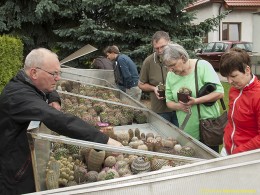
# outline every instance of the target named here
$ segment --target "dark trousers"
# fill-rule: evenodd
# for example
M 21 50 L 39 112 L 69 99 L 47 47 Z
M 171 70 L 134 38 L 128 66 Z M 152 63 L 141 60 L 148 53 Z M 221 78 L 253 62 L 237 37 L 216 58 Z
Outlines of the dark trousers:
M 207 146 L 210 148 L 218 153 L 219 153 L 219 146 Z
M 179 125 L 176 113 L 177 112 L 174 111 L 170 112 L 158 113 L 158 115 L 159 115 L 165 119 L 169 121 L 176 126 L 179 127 Z

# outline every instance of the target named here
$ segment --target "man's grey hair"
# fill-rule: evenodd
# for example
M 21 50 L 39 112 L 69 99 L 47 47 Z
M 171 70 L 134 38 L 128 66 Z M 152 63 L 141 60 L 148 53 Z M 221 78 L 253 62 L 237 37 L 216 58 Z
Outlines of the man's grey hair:
M 177 44 L 175 44 L 171 43 L 164 47 L 164 52 L 163 50 L 162 58 L 163 62 L 168 62 L 172 60 L 178 60 L 182 58 L 186 61 L 184 62 L 188 61 L 189 57 L 189 56 L 187 52 L 181 45 Z
M 46 59 L 47 58 L 51 55 L 52 55 L 58 59 L 58 55 L 53 52 L 47 49 L 43 48 L 36 48 L 38 49 L 34 49 L 26 56 L 24 64 L 24 68 L 26 69 L 34 67 L 41 67 L 43 66 Z
M 170 41 L 170 37 L 168 33 L 164 31 L 159 31 L 155 32 L 155 33 L 152 37 L 152 44 L 154 41 L 157 42 L 161 39 L 163 38 L 164 39 L 167 41 Z

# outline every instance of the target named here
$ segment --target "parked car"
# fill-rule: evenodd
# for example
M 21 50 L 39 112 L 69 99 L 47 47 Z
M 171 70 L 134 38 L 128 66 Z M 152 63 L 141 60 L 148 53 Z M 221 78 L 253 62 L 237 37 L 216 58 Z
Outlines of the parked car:
M 205 60 L 209 61 L 212 65 L 214 69 L 218 70 L 219 68 L 219 64 L 221 56 L 227 51 L 232 48 L 237 47 L 245 50 L 248 52 L 252 53 L 252 44 L 251 42 L 237 41 L 221 41 L 217 42 L 211 42 L 206 44 L 205 47 L 197 51 L 196 55 L 200 57 Z

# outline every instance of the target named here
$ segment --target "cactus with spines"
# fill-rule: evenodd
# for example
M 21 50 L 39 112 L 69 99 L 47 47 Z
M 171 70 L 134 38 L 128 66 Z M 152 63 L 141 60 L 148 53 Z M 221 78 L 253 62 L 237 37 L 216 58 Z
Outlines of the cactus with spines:
M 67 148 L 70 155 L 71 154 L 79 154 L 80 147 L 75 145 L 65 144 L 65 148 Z
M 151 160 L 151 170 L 154 171 L 161 169 L 162 167 L 168 165 L 168 161 L 164 159 L 154 158 Z
M 163 138 L 159 135 L 156 135 L 155 138 L 156 140 L 161 141 L 162 139 Z
M 136 138 L 137 137 L 139 139 L 141 139 L 141 134 L 139 129 L 137 127 L 134 132 Z
M 129 129 L 128 132 L 129 136 L 129 140 L 133 140 L 132 139 L 134 136 L 134 131 L 131 129 Z
M 162 139 L 162 146 L 164 147 L 173 148 L 174 146 L 174 144 L 172 140 Z
M 85 168 L 81 166 L 77 166 L 74 171 L 74 177 L 75 181 L 79 184 L 85 182 L 87 179 L 87 172 L 86 168 Z
M 87 182 L 96 182 L 98 179 L 98 172 L 94 171 L 89 171 L 87 174 Z
M 99 114 L 104 111 L 106 107 L 107 107 L 105 103 L 101 102 L 97 102 L 99 103 L 93 103 L 93 107 L 97 114 Z
M 69 153 L 68 149 L 64 148 L 60 148 L 56 149 L 53 153 L 53 155 L 56 160 L 60 160 L 62 156 L 63 157 L 67 157 Z
M 106 173 L 105 180 L 114 179 L 115 178 L 119 178 L 119 175 L 117 171 L 113 169 L 111 169 L 111 168 L 107 170 Z
M 117 161 L 115 165 L 115 169 L 118 170 L 123 168 L 127 168 L 128 167 L 128 163 L 127 162 L 123 160 L 118 160 L 120 161 Z
M 54 157 L 50 157 L 50 160 L 48 164 L 48 168 L 49 170 L 53 170 L 57 175 L 58 178 L 60 175 L 60 171 L 61 165 L 57 160 L 56 161 Z
M 131 175 L 132 174 L 129 168 L 127 167 L 122 167 L 124 168 L 120 168 L 118 171 L 118 173 L 120 177 L 124 177 L 126 175 Z
M 186 87 L 181 87 L 178 92 L 184 94 L 190 95 L 192 93 L 190 89 Z
M 105 180 L 106 175 L 106 171 L 104 170 L 100 172 L 99 171 L 97 181 L 101 181 Z
M 183 147 L 179 144 L 175 144 L 174 146 L 174 150 L 175 150 L 177 154 L 179 154 L 182 148 Z
M 110 168 L 114 166 L 116 163 L 116 158 L 113 156 L 109 156 L 105 159 L 104 164 L 105 167 L 110 167 Z
M 145 133 L 141 133 L 141 139 L 144 143 L 146 141 L 146 137 Z
M 154 151 L 155 142 L 153 138 L 149 139 L 147 139 L 147 141 L 145 143 L 148 149 L 148 151 Z
M 189 157 L 193 157 L 195 154 L 195 150 L 191 147 L 187 146 L 183 146 L 179 153 L 180 155 Z
M 134 115 L 134 119 L 136 122 L 136 123 L 140 124 L 147 123 L 147 117 L 143 111 L 139 110 L 135 110 Z
M 148 151 L 148 149 L 147 145 L 143 144 L 142 144 L 138 146 L 137 149 L 142 150 Z
M 59 188 L 59 183 L 58 178 L 59 178 L 57 174 L 54 170 L 47 170 L 46 175 L 46 187 L 48 190 L 55 189 Z
M 69 181 L 73 181 L 74 179 L 74 162 L 72 157 L 71 156 L 67 158 L 62 157 L 60 161 L 59 162 L 61 163 L 60 174 L 59 181 L 59 185 L 65 187 L 63 186 L 67 186 L 67 184 Z
M 67 186 L 68 187 L 77 185 L 77 182 L 75 181 L 68 181 Z
M 126 145 L 127 143 L 128 145 L 129 139 L 129 133 L 127 132 L 121 131 L 123 132 L 120 132 L 116 134 L 117 138 L 117 142 L 118 141 L 122 143 L 124 140 Z
M 136 155 L 130 155 L 128 156 L 129 162 L 129 164 L 133 164 L 131 163 L 137 158 L 139 157 Z
M 87 166 L 89 171 L 95 171 L 99 172 L 100 171 L 105 158 L 105 151 L 97 151 L 93 149 L 91 149 L 89 153 L 88 158 Z
M 88 157 L 90 150 L 89 148 L 84 148 L 84 147 L 80 149 L 79 153 L 81 157 L 79 160 L 81 160 L 85 163 L 87 163 L 88 159 Z
M 120 121 L 118 117 L 117 119 L 115 116 L 110 115 L 110 117 L 109 115 L 107 119 L 108 121 L 107 122 L 112 125 L 115 126 L 116 126 L 120 125 Z
M 148 139 L 150 137 L 154 138 L 154 134 L 150 132 L 146 134 L 146 139 Z
M 175 154 L 175 150 L 173 148 L 169 147 L 163 147 L 163 146 L 157 151 L 161 153 L 171 154 Z
M 118 117 L 120 124 L 121 125 L 125 125 L 132 124 L 132 121 L 129 121 L 129 118 L 125 116 L 120 113 L 121 116 L 116 115 L 116 117 Z
M 151 170 L 151 164 L 149 160 L 147 158 L 143 157 L 139 157 L 135 159 L 134 159 L 131 165 L 131 172 L 132 170 L 133 174 L 137 174 L 141 173 L 148 172 Z
M 64 144 L 63 143 L 55 142 L 53 143 L 52 144 L 52 148 L 54 151 L 58 149 L 59 148 L 63 148 L 64 146 Z
M 156 141 L 154 144 L 154 150 L 155 152 L 159 152 L 161 150 L 162 146 L 162 142 L 157 140 Z

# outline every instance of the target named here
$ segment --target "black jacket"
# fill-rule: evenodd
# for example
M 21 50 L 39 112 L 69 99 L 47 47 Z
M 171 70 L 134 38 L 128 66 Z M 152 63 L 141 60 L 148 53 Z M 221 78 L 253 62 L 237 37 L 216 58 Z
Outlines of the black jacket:
M 0 187 L 0 194 L 17 194 L 33 192 L 35 190 L 30 152 L 26 132 L 30 121 L 40 121 L 45 124 L 48 128 L 57 132 L 58 133 L 72 138 L 101 143 L 107 143 L 109 137 L 77 117 L 60 112 L 47 104 L 56 101 L 60 101 L 59 97 L 56 91 L 46 95 L 31 84 L 30 80 L 22 69 L 5 87 L 0 96 Z

